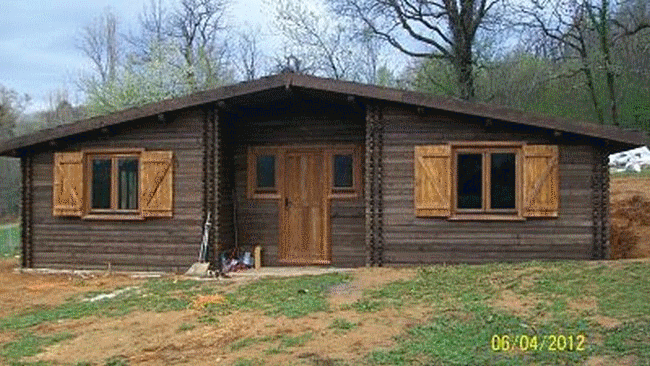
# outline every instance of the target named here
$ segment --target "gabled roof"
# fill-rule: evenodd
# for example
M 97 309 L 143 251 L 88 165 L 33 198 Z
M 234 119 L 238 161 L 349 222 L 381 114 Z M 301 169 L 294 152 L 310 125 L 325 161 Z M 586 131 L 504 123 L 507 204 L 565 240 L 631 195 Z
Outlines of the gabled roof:
M 107 115 L 77 121 L 72 123 L 38 131 L 11 139 L 0 143 L 0 155 L 14 155 L 16 150 L 27 148 L 34 145 L 146 117 L 154 116 L 177 110 L 236 98 L 262 92 L 271 92 L 276 89 L 289 89 L 296 88 L 357 97 L 361 99 L 402 103 L 408 105 L 457 113 L 580 135 L 602 140 L 617 147 L 622 150 L 647 144 L 647 135 L 642 132 L 622 129 L 612 126 L 597 125 L 589 122 L 577 122 L 564 119 L 529 114 L 514 109 L 435 96 L 423 93 L 376 86 L 290 73 L 285 73 L 196 93 L 128 109 Z

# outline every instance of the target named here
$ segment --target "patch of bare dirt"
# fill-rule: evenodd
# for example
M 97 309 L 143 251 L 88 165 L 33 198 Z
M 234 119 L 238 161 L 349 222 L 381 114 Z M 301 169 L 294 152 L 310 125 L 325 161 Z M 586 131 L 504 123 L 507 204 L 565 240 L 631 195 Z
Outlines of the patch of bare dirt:
M 607 329 L 611 329 L 616 328 L 622 324 L 620 320 L 602 315 L 596 315 L 589 318 L 591 320 L 603 327 Z
M 572 299 L 568 301 L 568 309 L 577 313 L 578 314 L 591 314 L 597 311 L 598 307 L 596 298 L 592 296 L 587 296 L 589 297 L 584 297 L 576 299 Z
M 102 364 L 108 357 L 123 356 L 133 365 L 230 365 L 239 358 L 258 358 L 270 365 L 283 365 L 301 362 L 326 364 L 339 360 L 354 362 L 378 347 L 391 347 L 396 337 L 410 327 L 422 322 L 430 315 L 428 307 L 416 306 L 405 309 L 385 309 L 372 313 L 364 313 L 332 307 L 332 311 L 315 313 L 301 318 L 269 317 L 257 312 L 237 312 L 219 317 L 216 324 L 205 324 L 198 321 L 203 304 L 223 302 L 222 296 L 197 296 L 192 309 L 174 312 L 158 313 L 137 312 L 123 318 L 102 318 L 94 317 L 41 325 L 35 329 L 38 333 L 49 334 L 66 331 L 75 334 L 75 338 L 54 345 L 27 361 L 43 361 L 58 364 L 74 364 L 81 361 Z M 363 290 L 376 288 L 388 282 L 412 278 L 417 271 L 413 269 L 374 268 L 354 271 L 348 288 L 331 294 L 334 304 L 350 303 L 361 296 Z M 309 333 L 308 339 L 298 347 L 281 346 L 282 339 L 301 336 Z M 351 330 L 342 330 L 331 326 L 338 318 L 354 325 Z M 235 341 L 249 338 L 257 339 L 236 350 L 230 347 Z
M 530 296 L 526 297 L 521 297 L 510 290 L 506 290 L 501 292 L 500 296 L 493 302 L 493 305 L 498 308 L 506 311 L 514 315 L 526 317 L 531 316 L 539 301 L 535 298 Z
M 637 364 L 637 358 L 634 356 L 628 356 L 620 358 L 615 358 L 604 356 L 591 356 L 586 361 L 585 366 L 632 366 Z
M 31 309 L 54 306 L 60 304 L 76 293 L 92 291 L 110 291 L 118 287 L 133 285 L 142 281 L 121 275 L 97 275 L 84 278 L 76 276 L 61 274 L 45 274 L 23 273 L 15 271 L 19 266 L 18 259 L 0 259 L 0 317 L 18 313 Z
M 100 364 L 110 357 L 122 355 L 133 365 L 207 365 L 222 364 L 229 365 L 239 358 L 258 358 L 270 365 L 281 365 L 292 364 L 301 359 L 355 361 L 377 347 L 388 347 L 394 344 L 394 338 L 410 327 L 421 322 L 427 315 L 427 308 L 416 307 L 402 310 L 386 309 L 370 314 L 360 314 L 354 311 L 323 312 L 296 319 L 282 317 L 269 317 L 255 312 L 237 312 L 220 317 L 216 325 L 206 325 L 196 322 L 201 311 L 191 310 L 162 313 L 134 313 L 125 318 L 106 319 L 92 318 L 71 321 L 40 328 L 38 332 L 58 332 L 70 329 L 78 337 L 49 347 L 45 352 L 26 360 L 66 364 L 73 364 L 84 361 Z M 268 351 L 280 347 L 281 338 L 302 336 L 310 333 L 310 338 L 298 347 L 284 347 L 278 352 Z M 357 325 L 345 333 L 331 327 L 335 319 L 343 319 Z M 246 338 L 258 338 L 251 345 L 236 349 L 229 347 L 233 342 Z M 181 325 L 194 324 L 194 328 L 183 330 Z M 259 341 L 264 336 L 267 340 Z
M 364 290 L 369 290 L 378 288 L 388 283 L 403 280 L 413 279 L 417 272 L 415 268 L 396 268 L 386 267 L 384 268 L 361 268 L 351 272 L 352 278 L 350 282 L 335 286 L 331 290 L 329 301 L 332 308 L 337 309 L 341 306 L 352 304 L 361 298 Z

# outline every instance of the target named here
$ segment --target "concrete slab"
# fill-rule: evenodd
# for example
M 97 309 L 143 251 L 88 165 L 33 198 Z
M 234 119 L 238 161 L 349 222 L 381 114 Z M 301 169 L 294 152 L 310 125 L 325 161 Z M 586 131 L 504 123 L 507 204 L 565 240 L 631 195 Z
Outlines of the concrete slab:
M 353 268 L 340 268 L 307 266 L 305 267 L 264 267 L 258 270 L 253 269 L 237 272 L 229 272 L 227 275 L 234 279 L 241 278 L 253 278 L 276 277 L 286 277 L 308 275 L 319 275 L 331 273 L 341 273 L 350 272 L 354 270 Z

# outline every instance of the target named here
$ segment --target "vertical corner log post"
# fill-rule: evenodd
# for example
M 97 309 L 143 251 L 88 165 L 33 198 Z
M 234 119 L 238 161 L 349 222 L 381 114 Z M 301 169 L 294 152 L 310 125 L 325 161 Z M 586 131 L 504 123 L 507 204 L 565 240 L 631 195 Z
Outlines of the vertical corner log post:
M 365 196 L 366 250 L 366 266 L 381 266 L 383 262 L 382 217 L 383 208 L 382 189 L 382 166 L 383 124 L 380 112 L 380 108 L 376 105 L 368 104 L 366 108 L 365 170 Z
M 221 173 L 221 144 L 219 126 L 219 111 L 215 105 L 212 109 L 212 134 L 211 139 L 213 144 L 211 173 L 212 173 L 210 184 L 212 191 L 211 207 L 212 225 L 210 235 L 210 244 L 213 249 L 211 259 L 212 265 L 221 272 L 221 262 L 219 259 L 219 255 L 222 249 L 220 241 L 221 237 L 220 232 L 221 226 L 221 222 L 219 206 L 220 206 L 222 180 L 220 175 Z
M 21 229 L 21 237 L 22 241 L 21 246 L 21 264 L 22 268 L 29 268 L 33 267 L 33 245 L 32 241 L 33 201 L 33 158 L 29 155 L 26 154 L 21 157 L 22 186 Z
M 208 231 L 208 248 L 206 258 L 214 268 L 219 264 L 217 260 L 218 254 L 218 249 L 214 239 L 218 236 L 218 213 L 216 205 L 216 180 L 218 175 L 216 165 L 216 158 L 218 154 L 217 129 L 218 118 L 217 114 L 216 107 L 211 105 L 207 107 L 204 111 L 203 139 L 202 143 L 203 147 L 203 196 L 203 211 L 202 226 L 201 230 L 204 230 L 204 226 L 209 212 L 210 216 L 211 225 Z
M 202 162 L 202 182 L 203 188 L 202 211 L 202 216 L 200 224 L 201 238 L 203 238 L 207 216 L 209 209 L 209 187 L 208 183 L 209 179 L 209 168 L 210 146 L 209 140 L 210 130 L 209 124 L 210 118 L 210 111 L 207 107 L 204 111 L 204 116 L 202 136 L 202 140 L 201 142 L 203 151 Z
M 592 259 L 609 259 L 609 184 L 608 157 L 608 152 L 602 149 L 597 149 L 594 154 L 592 174 L 592 208 L 593 230 L 593 248 Z
M 610 259 L 610 187 L 609 162 L 609 157 L 608 159 L 609 152 L 603 151 L 601 155 L 600 164 L 602 179 L 602 184 L 601 188 L 602 194 L 602 204 L 601 227 L 602 234 L 601 245 L 601 259 Z
M 374 266 L 374 240 L 375 230 L 373 218 L 373 210 L 374 202 L 373 189 L 374 163 L 374 149 L 375 143 L 373 138 L 374 114 L 374 105 L 366 105 L 366 114 L 365 161 L 365 191 L 365 235 L 366 257 L 366 266 Z
M 383 152 L 384 120 L 381 114 L 381 110 L 378 108 L 376 112 L 377 118 L 376 135 L 375 139 L 376 141 L 375 152 L 376 156 L 375 160 L 376 166 L 375 180 L 376 212 L 376 231 L 377 229 L 375 261 L 377 266 L 383 266 L 384 247 L 383 236 L 383 205 L 384 201 L 383 196 Z

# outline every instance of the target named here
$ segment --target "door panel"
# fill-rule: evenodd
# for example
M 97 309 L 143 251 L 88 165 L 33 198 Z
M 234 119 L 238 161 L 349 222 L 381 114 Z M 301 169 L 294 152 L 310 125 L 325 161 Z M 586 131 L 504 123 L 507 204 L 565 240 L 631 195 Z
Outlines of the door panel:
M 328 210 L 324 201 L 323 156 L 321 151 L 288 151 L 285 158 L 283 203 L 281 202 L 282 213 L 281 218 L 282 236 L 279 261 L 287 263 L 306 264 L 326 263 L 328 255 L 325 244 L 325 216 Z

